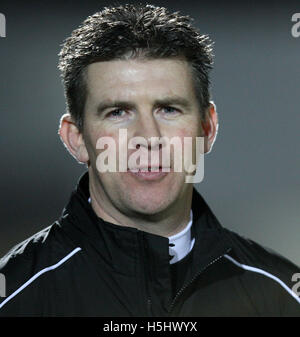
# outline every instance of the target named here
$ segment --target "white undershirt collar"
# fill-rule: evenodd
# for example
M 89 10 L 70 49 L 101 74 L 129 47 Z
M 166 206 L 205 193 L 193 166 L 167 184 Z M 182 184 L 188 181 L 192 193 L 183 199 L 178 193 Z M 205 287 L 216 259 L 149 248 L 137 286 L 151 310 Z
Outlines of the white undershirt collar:
M 192 249 L 194 245 L 195 239 L 191 237 L 191 230 L 193 219 L 193 213 L 191 209 L 190 214 L 190 220 L 186 227 L 181 231 L 178 233 L 174 235 L 169 237 L 169 255 L 173 256 L 174 257 L 170 260 L 170 264 L 173 264 L 183 259 Z
M 191 239 L 191 230 L 193 219 L 193 213 L 191 209 L 190 214 L 190 220 L 186 227 L 183 230 L 176 234 L 172 236 L 168 237 L 169 241 L 169 255 L 174 257 L 170 260 L 170 264 L 173 264 L 183 259 L 192 249 L 194 245 L 195 239 Z M 89 198 L 87 202 L 91 203 L 91 198 Z

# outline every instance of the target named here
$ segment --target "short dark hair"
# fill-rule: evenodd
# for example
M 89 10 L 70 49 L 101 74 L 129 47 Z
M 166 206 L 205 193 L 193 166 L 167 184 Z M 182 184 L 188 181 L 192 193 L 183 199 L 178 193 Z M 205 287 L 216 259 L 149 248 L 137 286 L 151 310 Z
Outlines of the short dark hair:
M 123 58 L 130 53 L 130 58 L 141 57 L 152 59 L 159 58 L 181 57 L 185 59 L 192 68 L 197 98 L 203 115 L 209 104 L 210 95 L 209 90 L 210 85 L 209 72 L 213 65 L 212 42 L 207 35 L 199 33 L 197 29 L 191 25 L 192 19 L 188 16 L 183 16 L 179 12 L 169 13 L 166 8 L 149 5 L 135 5 L 129 4 L 122 6 L 105 8 L 101 11 L 90 16 L 76 29 L 72 33 L 70 37 L 66 39 L 59 54 L 59 67 L 61 71 L 67 105 L 67 110 L 71 115 L 80 131 L 83 131 L 83 115 L 86 97 L 86 85 L 84 77 L 84 70 L 89 64 L 99 61 L 106 61 Z

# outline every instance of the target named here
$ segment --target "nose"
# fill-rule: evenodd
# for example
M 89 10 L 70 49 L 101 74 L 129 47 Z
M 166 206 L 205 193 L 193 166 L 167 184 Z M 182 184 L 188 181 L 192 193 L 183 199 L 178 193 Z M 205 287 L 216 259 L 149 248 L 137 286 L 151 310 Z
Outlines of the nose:
M 137 148 L 141 147 L 141 146 L 145 147 L 147 143 L 148 150 L 157 150 L 161 148 L 160 140 L 161 136 L 162 138 L 161 127 L 158 122 L 155 118 L 152 113 L 148 113 L 142 114 L 141 113 L 136 123 L 134 132 L 133 137 L 137 137 L 135 143 Z M 144 140 L 139 139 L 139 137 L 144 138 Z

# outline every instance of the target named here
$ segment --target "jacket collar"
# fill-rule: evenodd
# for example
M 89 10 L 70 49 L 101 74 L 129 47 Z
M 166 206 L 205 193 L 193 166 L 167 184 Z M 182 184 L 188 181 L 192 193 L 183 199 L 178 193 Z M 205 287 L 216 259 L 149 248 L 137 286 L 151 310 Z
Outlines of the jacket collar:
M 146 246 L 154 269 L 158 269 L 165 268 L 169 263 L 169 242 L 168 238 L 141 231 L 135 228 L 119 226 L 105 221 L 97 216 L 88 201 L 89 196 L 89 180 L 88 171 L 80 177 L 77 187 L 72 193 L 71 197 L 61 216 L 60 221 L 63 229 L 75 239 L 79 245 L 83 245 L 88 242 L 88 244 L 93 246 L 107 263 L 112 265 L 119 272 L 127 274 L 133 274 L 135 270 L 134 262 L 141 245 Z M 192 251 L 194 258 L 192 272 L 196 272 L 199 268 L 203 268 L 212 260 L 225 253 L 230 249 L 230 244 L 227 238 L 225 231 L 200 194 L 194 188 L 193 193 L 192 206 L 193 216 L 192 235 L 195 239 L 195 244 Z

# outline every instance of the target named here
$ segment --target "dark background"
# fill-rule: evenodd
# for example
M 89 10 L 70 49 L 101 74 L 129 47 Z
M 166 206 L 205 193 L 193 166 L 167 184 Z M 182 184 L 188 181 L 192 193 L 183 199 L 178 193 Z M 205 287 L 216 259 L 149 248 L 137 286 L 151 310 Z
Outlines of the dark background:
M 292 14 L 300 11 L 300 1 L 234 1 L 161 1 L 150 2 L 194 16 L 196 24 L 203 33 L 208 33 L 215 42 L 215 68 L 212 74 L 212 93 L 218 109 L 220 126 L 218 137 L 213 150 L 205 159 L 205 179 L 197 187 L 224 226 L 275 250 L 300 265 L 300 210 L 299 195 L 300 189 L 299 122 L 300 38 L 291 36 Z M 63 91 L 57 68 L 58 54 L 62 42 L 84 19 L 106 5 L 127 3 L 132 1 L 25 1 L 0 1 L 0 12 L 6 15 L 7 27 L 6 38 L 0 38 L 0 71 L 1 157 L 0 175 L 1 189 L 0 256 L 4 254 L 10 247 L 52 223 L 60 214 L 84 167 L 79 165 L 66 151 L 57 134 L 59 117 L 65 112 Z

